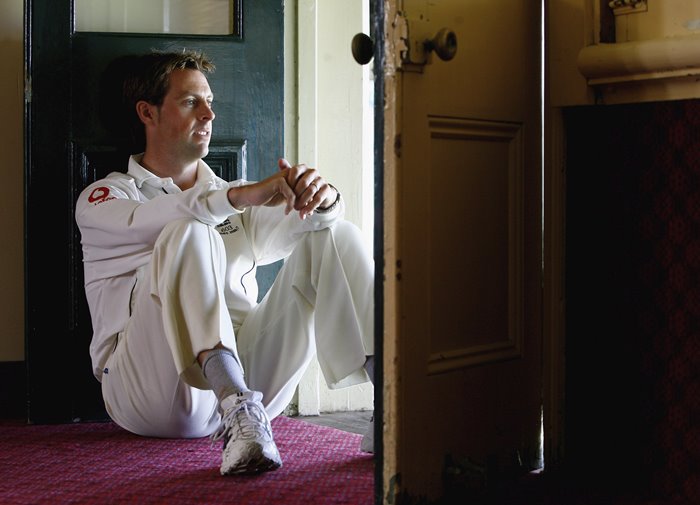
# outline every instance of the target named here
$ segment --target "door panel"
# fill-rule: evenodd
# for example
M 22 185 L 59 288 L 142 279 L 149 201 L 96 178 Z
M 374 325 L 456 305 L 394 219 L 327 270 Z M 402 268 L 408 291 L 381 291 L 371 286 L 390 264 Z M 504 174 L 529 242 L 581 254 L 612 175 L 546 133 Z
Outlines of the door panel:
M 464 366 L 519 356 L 522 345 L 522 264 L 518 260 L 522 252 L 522 226 L 521 213 L 516 211 L 522 198 L 522 143 L 520 125 L 449 118 L 428 117 L 430 141 L 430 201 L 439 203 L 440 213 L 450 218 L 431 220 L 429 243 L 431 313 L 429 371 L 436 372 L 458 369 Z M 465 239 L 455 241 L 456 227 Z M 447 185 L 447 181 L 461 182 Z M 453 285 L 456 290 L 444 288 Z M 452 328 L 462 329 L 456 333 Z
M 105 125 L 102 119 L 114 117 L 114 109 L 102 105 L 110 103 L 110 81 L 103 78 L 114 59 L 156 50 L 198 49 L 210 56 L 218 68 L 209 78 L 215 97 L 216 117 L 208 162 L 224 178 L 258 179 L 278 169 L 276 161 L 283 151 L 283 4 L 281 0 L 246 2 L 235 0 L 237 35 L 228 36 L 195 36 L 87 33 L 73 33 L 72 0 L 28 0 L 25 5 L 28 24 L 26 48 L 28 89 L 26 109 L 26 167 L 27 348 L 29 417 L 34 423 L 106 418 L 98 383 L 92 375 L 88 352 L 92 329 L 84 295 L 80 235 L 73 218 L 74 202 L 85 185 L 113 170 L 125 171 L 127 138 Z M 274 267 L 261 273 L 262 292 L 276 272 Z
M 396 395 L 399 416 L 385 416 L 388 427 L 384 450 L 389 454 L 384 483 L 398 484 L 399 502 L 412 503 L 423 497 L 434 499 L 441 496 L 467 500 L 498 485 L 501 478 L 539 466 L 541 422 L 541 238 L 541 5 L 528 1 L 403 0 L 401 14 L 407 21 L 394 23 L 393 40 L 408 47 L 397 76 L 397 155 L 387 169 L 388 206 L 396 205 L 396 216 L 391 233 L 396 233 L 397 282 L 387 287 L 396 290 L 398 307 L 397 333 L 384 352 L 396 354 L 385 357 L 385 395 Z M 414 48 L 446 27 L 455 32 L 458 48 L 454 60 L 442 61 L 433 52 L 425 65 L 416 64 Z M 391 240 L 386 254 L 391 260 Z

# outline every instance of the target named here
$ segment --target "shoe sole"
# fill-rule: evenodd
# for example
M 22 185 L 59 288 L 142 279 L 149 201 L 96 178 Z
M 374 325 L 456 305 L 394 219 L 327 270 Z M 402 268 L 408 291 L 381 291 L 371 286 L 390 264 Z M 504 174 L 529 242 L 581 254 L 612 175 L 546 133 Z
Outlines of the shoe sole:
M 235 465 L 225 469 L 223 463 L 220 471 L 222 475 L 254 474 L 277 469 L 282 466 L 281 456 L 275 447 L 272 451 L 268 450 L 267 453 L 261 446 L 256 450 L 248 454 L 248 458 L 240 461 Z
M 257 459 L 248 461 L 245 465 L 238 465 L 226 470 L 221 469 L 221 474 L 225 476 L 233 475 L 256 474 L 268 471 L 276 470 L 282 466 L 281 462 L 262 456 L 263 457 Z

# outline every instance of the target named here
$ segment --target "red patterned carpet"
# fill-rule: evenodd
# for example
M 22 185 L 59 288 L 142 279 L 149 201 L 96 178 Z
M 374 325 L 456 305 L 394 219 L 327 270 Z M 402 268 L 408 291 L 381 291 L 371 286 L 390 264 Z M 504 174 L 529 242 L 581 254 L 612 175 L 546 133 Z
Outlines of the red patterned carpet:
M 223 477 L 219 475 L 220 445 L 211 446 L 209 439 L 179 440 L 136 437 L 111 423 L 30 426 L 17 424 L 0 424 L 0 503 L 4 505 L 19 504 L 195 504 L 288 504 L 369 505 L 373 503 L 374 459 L 359 450 L 361 436 L 280 416 L 273 421 L 273 430 L 284 463 L 282 469 L 255 476 Z

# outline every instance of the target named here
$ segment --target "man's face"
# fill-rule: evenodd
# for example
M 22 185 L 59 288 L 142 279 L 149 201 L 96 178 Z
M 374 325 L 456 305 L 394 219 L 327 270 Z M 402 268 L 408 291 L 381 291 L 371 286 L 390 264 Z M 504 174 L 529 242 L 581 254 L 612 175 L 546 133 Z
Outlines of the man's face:
M 200 71 L 191 69 L 174 70 L 170 77 L 170 86 L 161 106 L 155 109 L 153 125 L 148 138 L 149 148 L 153 143 L 183 161 L 195 161 L 207 155 L 212 130 L 212 122 L 215 116 L 212 107 L 213 96 L 206 77 Z

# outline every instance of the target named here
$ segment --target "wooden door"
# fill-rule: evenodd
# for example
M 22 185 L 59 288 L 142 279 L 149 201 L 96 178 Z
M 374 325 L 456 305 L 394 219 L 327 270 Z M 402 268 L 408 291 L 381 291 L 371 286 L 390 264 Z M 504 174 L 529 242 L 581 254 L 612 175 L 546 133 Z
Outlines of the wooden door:
M 385 156 L 385 236 L 384 477 L 385 499 L 404 504 L 447 497 L 459 504 L 495 491 L 511 476 L 541 466 L 542 358 L 542 177 L 541 4 L 530 0 L 439 0 L 403 0 L 387 17 Z M 424 55 L 424 43 L 445 28 L 445 48 L 458 47 L 453 59 L 443 62 L 434 51 Z
M 231 36 L 77 32 L 74 28 L 73 0 L 26 0 L 27 33 L 26 38 L 27 82 L 26 113 L 26 234 L 27 348 L 29 420 L 36 423 L 106 418 L 98 383 L 92 375 L 88 349 L 92 331 L 84 293 L 80 236 L 73 217 L 75 199 L 87 184 L 111 171 L 125 170 L 128 152 L 122 150 L 126 139 L 113 132 L 101 121 L 101 115 L 111 118 L 113 111 L 101 107 L 111 83 L 103 78 L 110 63 L 119 57 L 147 52 L 151 49 L 179 50 L 185 47 L 201 50 L 213 59 L 218 69 L 209 79 L 215 98 L 217 116 L 207 161 L 222 177 L 257 179 L 276 170 L 276 161 L 283 151 L 283 0 L 232 1 Z M 268 271 L 263 284 L 274 274 Z

